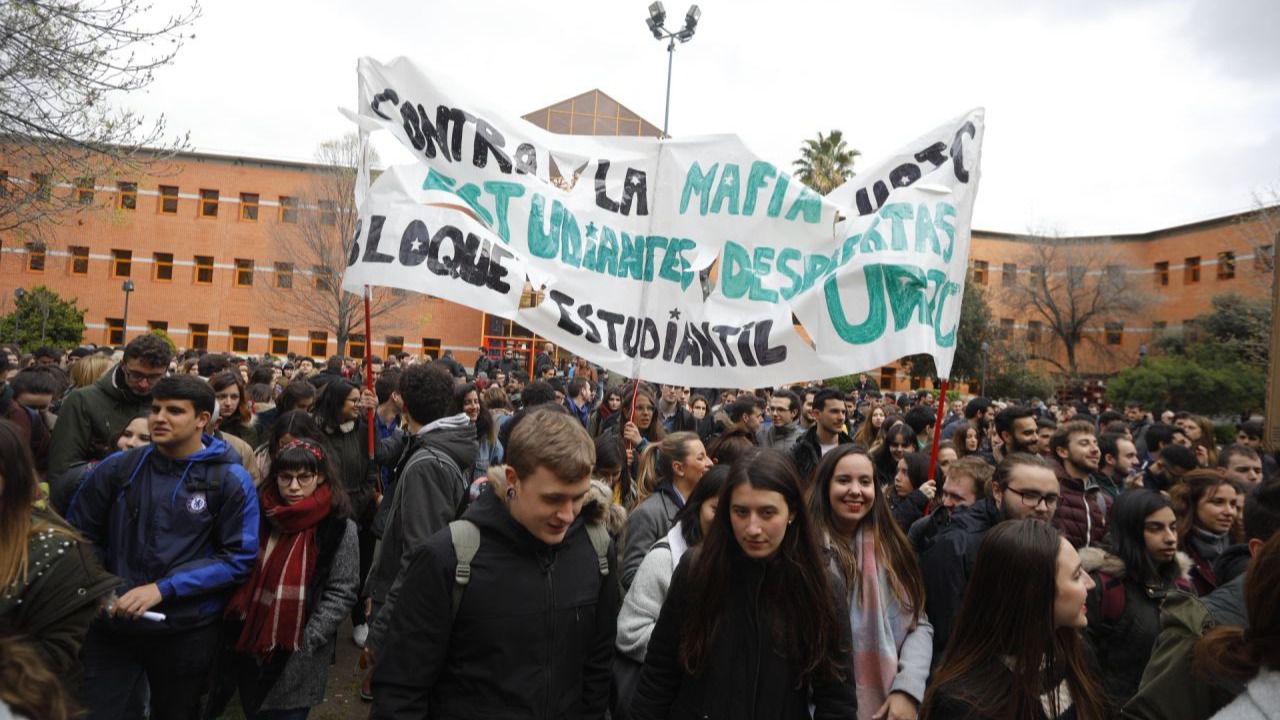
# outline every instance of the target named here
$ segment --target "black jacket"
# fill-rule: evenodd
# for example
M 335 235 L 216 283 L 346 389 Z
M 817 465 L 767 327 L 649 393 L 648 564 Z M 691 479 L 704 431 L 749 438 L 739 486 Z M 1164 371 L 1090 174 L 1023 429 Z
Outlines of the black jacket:
M 968 508 L 952 514 L 951 525 L 937 534 L 933 545 L 921 555 L 921 570 L 926 588 L 926 611 L 934 630 L 934 664 L 940 663 L 955 618 L 958 614 L 980 545 L 987 531 L 1003 519 L 1000 511 L 991 497 L 984 497 Z
M 761 590 L 769 572 L 769 561 L 756 561 L 736 556 L 718 632 L 712 639 L 703 673 L 697 678 L 684 672 L 679 656 L 682 625 L 687 610 L 692 553 L 686 553 L 673 575 L 669 591 L 649 641 L 645 662 L 631 708 L 631 720 L 738 719 L 784 720 L 810 718 L 809 703 L 814 702 L 813 719 L 857 717 L 857 705 L 847 651 L 839 653 L 847 682 L 815 684 L 811 688 L 801 685 L 789 661 L 778 653 L 772 638 L 768 610 L 760 606 Z M 849 637 L 848 612 L 841 609 L 842 637 Z
M 912 524 L 907 533 L 908 539 L 918 555 L 929 549 L 933 544 L 938 534 L 944 529 L 950 525 L 951 513 L 945 506 L 939 504 L 927 515 L 918 519 Z
M 890 507 L 895 520 L 904 533 L 909 532 L 915 522 L 923 518 L 930 500 L 924 493 L 917 489 L 904 497 L 898 497 L 890 488 Z
M 456 619 L 451 616 L 456 557 L 448 528 L 434 535 L 408 568 L 373 677 L 375 701 L 371 716 L 375 720 L 407 718 L 604 718 L 609 698 L 611 660 L 619 601 L 616 584 L 600 575 L 596 553 L 583 524 L 599 507 L 589 503 L 558 546 L 545 545 L 514 519 L 496 493 L 483 492 L 463 515 L 480 528 L 481 540 Z M 611 556 L 610 575 L 617 571 Z
M 817 425 L 815 424 L 802 434 L 792 447 L 791 452 L 792 458 L 803 482 L 808 482 L 809 477 L 820 462 L 822 455 L 821 447 L 817 437 Z M 853 442 L 852 438 L 846 433 L 842 431 L 839 435 L 836 445 L 841 445 Z
M 976 713 L 970 698 L 975 692 L 972 682 L 962 677 L 955 681 L 938 687 L 929 705 L 921 707 L 920 720 L 1002 720 L 1013 715 L 1013 708 L 1000 708 L 994 715 Z M 975 670 L 974 675 L 988 675 L 992 673 L 1012 674 L 1000 664 L 985 668 Z M 1078 716 L 1073 705 L 1061 713 L 1055 720 L 1073 720 Z M 1039 717 L 1045 720 L 1052 720 L 1042 707 L 1037 707 Z M 1011 676 L 1009 682 L 1012 686 L 1013 680 Z

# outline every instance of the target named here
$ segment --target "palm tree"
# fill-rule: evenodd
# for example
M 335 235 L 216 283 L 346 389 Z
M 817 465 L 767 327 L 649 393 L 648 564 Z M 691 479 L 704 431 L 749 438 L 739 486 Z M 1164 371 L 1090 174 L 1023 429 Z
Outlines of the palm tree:
M 798 169 L 797 176 L 800 181 L 820 195 L 825 195 L 855 175 L 852 168 L 855 158 L 861 154 L 858 150 L 847 147 L 840 130 L 832 130 L 828 136 L 819 131 L 816 139 L 806 139 L 801 146 L 801 157 L 792 164 Z

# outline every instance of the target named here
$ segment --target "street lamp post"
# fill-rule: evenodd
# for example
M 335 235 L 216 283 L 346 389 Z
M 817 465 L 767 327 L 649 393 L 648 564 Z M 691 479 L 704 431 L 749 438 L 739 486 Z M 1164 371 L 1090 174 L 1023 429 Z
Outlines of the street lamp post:
M 980 390 L 982 395 L 986 397 L 986 392 L 988 355 L 990 350 L 990 343 L 983 341 L 980 346 L 982 359 L 981 372 L 981 385 Z
M 121 286 L 125 296 L 124 308 L 122 322 L 122 344 L 127 343 L 128 312 L 130 295 L 134 291 L 135 286 L 131 279 L 126 279 Z
M 671 87 L 674 51 L 677 39 L 682 43 L 688 42 L 693 36 L 700 19 L 701 11 L 696 4 L 690 6 L 686 14 L 684 27 L 680 30 L 674 32 L 667 29 L 664 24 L 666 17 L 666 12 L 662 2 L 655 1 L 649 7 L 649 18 L 645 21 L 656 40 L 669 40 L 667 49 L 669 57 L 665 107 L 662 133 L 664 138 L 669 137 L 668 132 Z
M 21 303 L 26 294 L 26 289 L 19 287 L 14 290 L 15 300 L 14 323 L 14 330 L 13 341 L 16 346 L 20 341 L 20 317 Z

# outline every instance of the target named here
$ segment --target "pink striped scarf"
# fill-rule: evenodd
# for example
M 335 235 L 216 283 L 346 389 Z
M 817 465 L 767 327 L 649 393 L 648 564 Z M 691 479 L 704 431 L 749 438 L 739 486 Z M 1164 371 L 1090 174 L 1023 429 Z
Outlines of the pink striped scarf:
M 898 670 L 899 651 L 910 627 L 912 614 L 900 604 L 893 592 L 888 576 L 877 555 L 873 533 L 866 530 L 861 523 L 853 541 L 853 550 L 859 566 L 859 585 L 854 587 L 849 600 L 849 607 L 853 644 L 853 661 L 859 720 L 869 720 L 887 698 Z

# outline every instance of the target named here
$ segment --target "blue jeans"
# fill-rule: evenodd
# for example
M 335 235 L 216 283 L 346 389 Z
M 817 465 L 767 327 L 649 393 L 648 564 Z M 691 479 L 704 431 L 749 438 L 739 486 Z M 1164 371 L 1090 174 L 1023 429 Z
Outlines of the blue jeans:
M 213 661 L 216 654 L 219 634 L 218 624 L 170 634 L 156 635 L 135 635 L 113 632 L 100 622 L 91 626 L 81 651 L 81 660 L 84 670 L 80 698 L 88 713 L 87 720 L 132 720 L 137 716 L 139 691 L 144 681 L 150 686 L 150 717 L 157 720 L 196 720 L 200 715 L 203 696 L 207 693 Z

